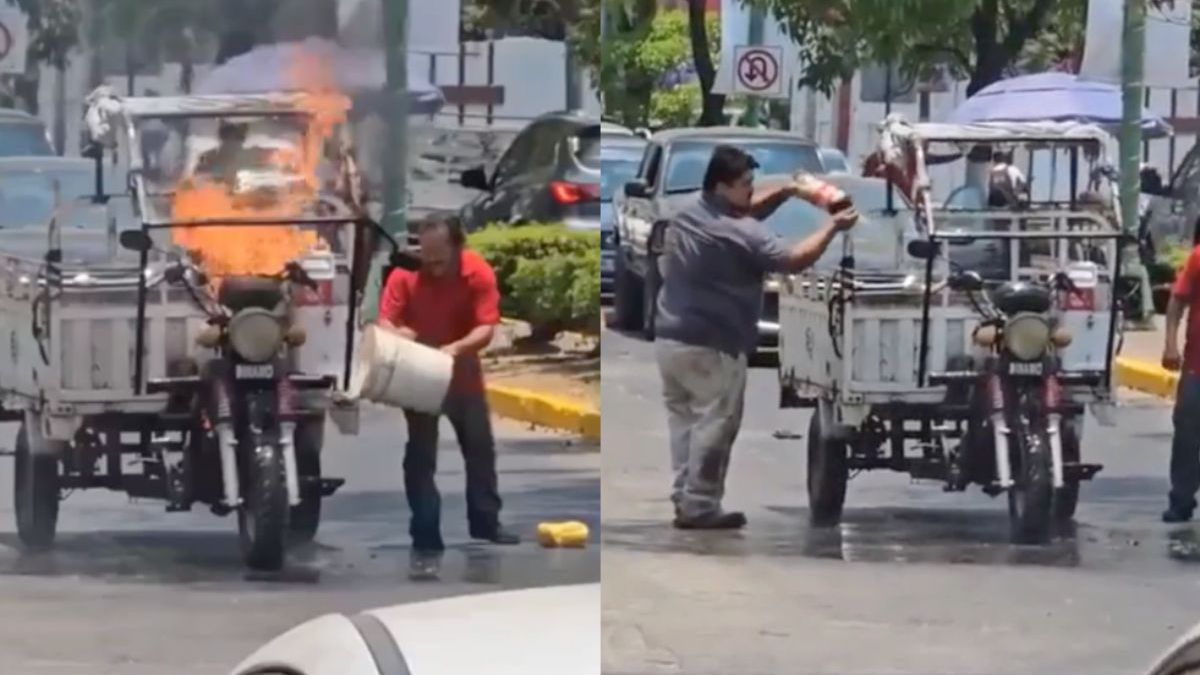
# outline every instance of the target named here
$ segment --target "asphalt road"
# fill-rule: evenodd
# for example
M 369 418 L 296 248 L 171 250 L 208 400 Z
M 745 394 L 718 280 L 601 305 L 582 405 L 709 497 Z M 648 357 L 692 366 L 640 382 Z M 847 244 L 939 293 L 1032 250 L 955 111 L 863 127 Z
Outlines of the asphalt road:
M 1200 619 L 1200 526 L 1166 526 L 1157 521 L 1165 500 L 1170 418 L 1166 406 L 1141 398 L 1120 409 L 1117 426 L 1105 428 L 1088 419 L 1084 455 L 1106 468 L 1083 489 L 1074 536 L 1040 548 L 1009 545 L 1006 505 L 977 491 L 947 494 L 933 483 L 912 484 L 905 475 L 877 472 L 860 474 L 849 484 L 845 522 L 835 530 L 809 529 L 804 463 L 805 411 L 778 410 L 775 372 L 756 369 L 750 376 L 745 423 L 734 450 L 726 507 L 746 511 L 750 524 L 742 533 L 682 532 L 670 528 L 669 467 L 665 423 L 651 345 L 610 331 L 603 337 L 603 662 L 606 675 L 685 673 L 693 675 L 840 674 L 1124 674 L 1144 672 L 1156 656 Z
M 407 509 L 400 485 L 404 424 L 392 410 L 374 409 L 364 415 L 361 437 L 339 437 L 331 425 L 325 451 L 326 474 L 348 478 L 342 490 L 325 503 L 325 514 L 315 547 L 299 552 L 282 574 L 248 575 L 240 563 L 234 517 L 218 518 L 200 506 L 190 513 L 165 513 L 161 503 L 130 503 L 125 495 L 96 491 L 73 493 L 62 506 L 58 547 L 48 554 L 22 554 L 16 539 L 11 507 L 12 461 L 0 458 L 0 673 L 31 675 L 193 675 L 223 674 L 257 647 L 295 625 L 329 611 L 347 612 L 437 597 L 515 588 L 598 581 L 600 572 L 599 545 L 582 550 L 544 550 L 533 541 L 537 521 L 578 518 L 599 529 L 599 455 L 591 448 L 500 421 L 497 426 L 504 521 L 527 538 L 518 548 L 467 543 L 461 458 L 448 425 L 444 428 L 438 480 L 443 493 L 443 531 L 449 547 L 440 581 L 413 582 L 408 579 Z M 15 427 L 0 425 L 0 446 L 11 447 Z

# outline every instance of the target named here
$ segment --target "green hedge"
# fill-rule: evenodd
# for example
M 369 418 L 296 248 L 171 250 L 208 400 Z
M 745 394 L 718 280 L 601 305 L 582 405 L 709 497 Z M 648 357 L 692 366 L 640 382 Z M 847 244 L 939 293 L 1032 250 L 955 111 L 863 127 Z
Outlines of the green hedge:
M 502 297 L 501 306 L 503 315 L 530 322 L 536 337 L 551 336 L 561 330 L 596 331 L 600 322 L 600 233 L 596 231 L 573 231 L 561 225 L 539 224 L 515 226 L 493 225 L 469 235 L 468 245 L 480 253 L 495 268 Z

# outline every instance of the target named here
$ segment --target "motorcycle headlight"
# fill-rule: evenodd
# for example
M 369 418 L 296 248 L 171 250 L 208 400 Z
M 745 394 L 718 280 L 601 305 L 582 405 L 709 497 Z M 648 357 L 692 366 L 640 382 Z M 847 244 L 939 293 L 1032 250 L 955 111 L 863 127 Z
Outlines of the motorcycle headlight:
M 1005 327 L 1004 334 L 1005 345 L 1014 356 L 1022 360 L 1035 360 L 1044 354 L 1050 341 L 1051 331 L 1049 324 L 1043 317 L 1035 315 L 1019 315 L 1009 321 Z
M 281 321 L 267 310 L 252 308 L 237 313 L 230 321 L 228 328 L 229 342 L 234 351 L 245 360 L 254 363 L 260 363 L 268 361 L 277 354 L 284 337 L 284 329 Z

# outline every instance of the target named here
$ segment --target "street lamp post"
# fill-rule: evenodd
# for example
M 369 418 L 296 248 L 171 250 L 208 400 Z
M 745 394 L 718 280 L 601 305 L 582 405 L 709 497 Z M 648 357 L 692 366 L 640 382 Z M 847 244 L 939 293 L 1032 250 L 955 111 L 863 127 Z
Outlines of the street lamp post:
M 1122 70 L 1123 112 L 1119 138 L 1120 168 L 1120 209 L 1122 224 L 1127 233 L 1136 234 L 1138 230 L 1140 183 L 1140 156 L 1142 144 L 1141 120 L 1144 91 L 1144 77 L 1146 0 L 1125 0 L 1122 48 Z M 1124 276 L 1138 280 L 1139 291 L 1137 315 L 1143 324 L 1153 320 L 1153 304 L 1147 271 L 1141 262 L 1136 241 L 1127 245 L 1122 257 L 1124 261 Z
M 408 0 L 379 0 L 382 4 L 383 30 L 386 59 L 386 73 L 387 105 L 385 109 L 386 147 L 383 163 L 384 186 L 384 210 L 382 225 L 393 236 L 403 243 L 408 237 L 407 210 L 407 150 L 408 116 L 407 50 L 408 28 Z M 384 281 L 381 277 L 384 261 L 379 251 L 373 251 L 374 257 L 362 300 L 361 322 L 372 322 L 378 317 L 378 302 Z
M 386 57 L 387 99 L 388 103 L 386 125 L 387 131 L 384 167 L 384 226 L 396 237 L 407 235 L 406 204 L 408 108 L 407 94 L 408 88 L 407 73 L 408 0 L 382 0 L 384 11 L 383 15 Z

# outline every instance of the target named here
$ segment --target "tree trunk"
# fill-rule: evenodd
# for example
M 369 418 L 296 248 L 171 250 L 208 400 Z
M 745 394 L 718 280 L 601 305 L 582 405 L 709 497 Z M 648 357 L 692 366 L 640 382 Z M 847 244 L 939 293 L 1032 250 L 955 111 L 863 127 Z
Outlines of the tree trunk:
M 977 63 L 972 72 L 966 91 L 966 95 L 968 98 L 989 85 L 1003 79 L 1004 70 L 1003 66 L 998 66 L 995 59 L 990 59 Z
M 253 30 L 234 29 L 220 34 L 218 50 L 216 57 L 216 64 L 223 64 L 232 58 L 251 51 L 256 44 L 256 37 Z
M 270 42 L 272 25 L 280 3 L 278 0 L 221 0 L 219 6 L 222 16 L 226 18 L 227 29 L 220 34 L 216 62 L 219 66 L 232 58 L 250 51 L 261 42 Z
M 711 93 L 715 80 L 715 70 L 709 47 L 706 20 L 706 0 L 688 0 L 689 30 L 694 61 L 702 93 L 702 109 L 698 126 L 716 126 L 724 123 L 725 95 Z
M 15 82 L 14 91 L 16 98 L 22 102 L 22 107 L 31 114 L 36 116 L 39 112 L 39 102 L 38 97 L 40 86 L 40 79 L 36 76 L 31 77 L 27 74 L 15 77 Z
M 1036 0 L 1026 12 L 1007 18 L 1006 29 L 1002 38 L 1000 28 L 1001 16 L 999 0 L 981 0 L 972 16 L 970 24 L 975 43 L 975 65 L 966 93 L 968 98 L 985 87 L 1003 78 L 1006 69 L 1016 62 L 1025 45 L 1045 24 L 1053 0 Z

